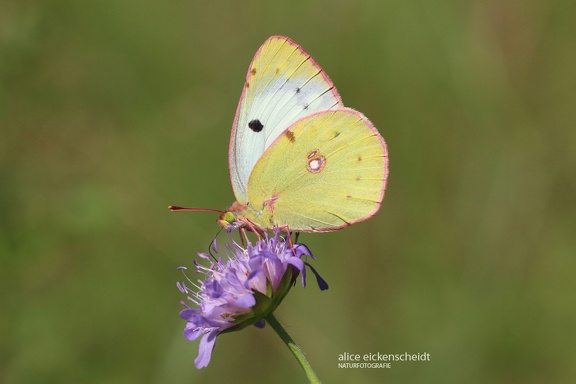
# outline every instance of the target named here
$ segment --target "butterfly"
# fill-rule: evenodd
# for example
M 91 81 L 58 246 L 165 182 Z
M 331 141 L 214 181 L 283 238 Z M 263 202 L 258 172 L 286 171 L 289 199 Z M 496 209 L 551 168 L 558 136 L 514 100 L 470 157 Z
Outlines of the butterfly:
M 385 141 L 370 121 L 360 112 L 344 107 L 339 94 L 329 77 L 309 54 L 287 36 L 272 36 L 266 40 L 256 53 L 249 67 L 232 128 L 229 150 L 229 171 L 236 202 L 222 214 L 218 222 L 225 227 L 236 224 L 256 232 L 264 232 L 278 226 L 297 232 L 323 232 L 334 231 L 369 218 L 377 212 L 384 196 L 388 173 L 388 155 Z M 207 210 L 172 206 L 171 210 Z

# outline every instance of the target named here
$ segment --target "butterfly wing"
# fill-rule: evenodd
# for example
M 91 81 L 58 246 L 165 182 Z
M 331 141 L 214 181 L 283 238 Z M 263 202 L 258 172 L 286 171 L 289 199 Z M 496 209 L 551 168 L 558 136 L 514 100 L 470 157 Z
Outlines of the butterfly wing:
M 379 208 L 384 195 L 388 171 L 388 156 L 385 142 L 371 122 L 359 112 L 346 108 L 324 111 L 302 118 L 282 133 L 257 162 L 248 183 L 248 208 L 245 214 L 247 219 L 264 228 L 269 229 L 277 225 L 287 225 L 292 231 L 317 232 L 333 231 L 371 217 Z
M 272 36 L 260 47 L 250 65 L 234 121 L 231 136 L 229 151 L 229 166 L 232 185 L 237 201 L 243 204 L 247 201 L 247 188 L 249 178 L 255 164 L 266 150 L 288 127 L 301 118 L 319 111 L 343 107 L 339 94 L 330 79 L 320 67 L 302 48 L 287 37 L 279 36 Z

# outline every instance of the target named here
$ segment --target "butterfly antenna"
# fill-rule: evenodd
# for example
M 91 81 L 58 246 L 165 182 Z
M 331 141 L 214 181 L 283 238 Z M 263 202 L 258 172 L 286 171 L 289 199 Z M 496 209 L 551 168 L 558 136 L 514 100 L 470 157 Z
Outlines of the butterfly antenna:
M 193 208 L 177 206 L 176 206 L 171 205 L 167 207 L 173 212 L 186 211 L 204 211 L 220 213 L 224 213 L 224 211 L 223 210 L 219 210 L 207 208 Z

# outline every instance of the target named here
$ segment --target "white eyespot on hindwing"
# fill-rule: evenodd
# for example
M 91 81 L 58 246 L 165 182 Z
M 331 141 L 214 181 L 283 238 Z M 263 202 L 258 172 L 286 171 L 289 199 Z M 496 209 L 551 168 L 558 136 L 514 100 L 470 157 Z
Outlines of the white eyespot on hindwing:
M 318 148 L 310 151 L 307 155 L 307 164 L 306 169 L 311 173 L 320 173 L 324 168 L 326 164 L 326 158 L 318 152 Z

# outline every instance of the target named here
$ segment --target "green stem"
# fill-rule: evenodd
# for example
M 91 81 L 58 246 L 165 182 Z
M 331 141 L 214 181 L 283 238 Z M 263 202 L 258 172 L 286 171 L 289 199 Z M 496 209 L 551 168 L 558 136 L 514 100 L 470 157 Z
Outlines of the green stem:
M 296 358 L 304 370 L 311 384 L 320 384 L 321 382 L 316 375 L 301 349 L 292 339 L 273 314 L 269 314 L 265 319 L 276 332 L 288 347 L 293 354 Z

